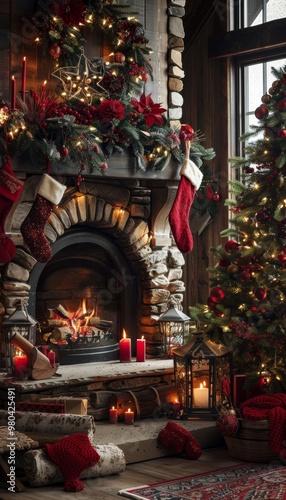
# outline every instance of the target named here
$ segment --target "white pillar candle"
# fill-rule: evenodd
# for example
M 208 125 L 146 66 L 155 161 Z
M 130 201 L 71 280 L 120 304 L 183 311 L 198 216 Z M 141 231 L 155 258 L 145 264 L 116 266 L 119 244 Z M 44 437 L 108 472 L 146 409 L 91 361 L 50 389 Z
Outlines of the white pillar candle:
M 194 402 L 193 406 L 205 408 L 207 408 L 209 404 L 209 389 L 204 387 L 202 383 L 201 383 L 199 388 L 195 388 L 193 392 L 193 396 Z

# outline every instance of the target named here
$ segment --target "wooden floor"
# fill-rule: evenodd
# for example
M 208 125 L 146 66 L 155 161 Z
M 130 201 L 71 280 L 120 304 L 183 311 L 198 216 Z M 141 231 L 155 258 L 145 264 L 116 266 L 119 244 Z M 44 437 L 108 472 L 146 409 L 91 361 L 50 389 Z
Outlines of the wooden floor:
M 128 465 L 125 471 L 120 474 L 98 478 L 89 479 L 84 481 L 85 487 L 83 491 L 74 493 L 65 492 L 62 484 L 53 485 L 36 488 L 32 488 L 27 485 L 24 492 L 14 494 L 22 500 L 54 500 L 60 497 L 61 500 L 77 500 L 81 499 L 86 500 L 108 500 L 125 498 L 117 495 L 119 490 L 181 477 L 189 475 L 193 475 L 234 465 L 239 464 L 243 462 L 231 458 L 226 448 L 222 447 L 218 447 L 204 450 L 199 460 L 188 460 L 182 457 L 177 456 L 173 457 L 166 457 Z M 11 492 L 7 491 L 5 483 L 0 483 L 0 500 L 11 500 Z

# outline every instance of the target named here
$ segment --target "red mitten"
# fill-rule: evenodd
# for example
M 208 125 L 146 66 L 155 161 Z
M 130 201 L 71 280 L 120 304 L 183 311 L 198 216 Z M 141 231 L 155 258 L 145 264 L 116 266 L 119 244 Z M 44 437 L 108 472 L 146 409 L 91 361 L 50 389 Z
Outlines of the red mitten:
M 60 469 L 62 473 L 64 481 L 64 487 L 65 491 L 80 491 L 84 489 L 84 485 L 82 481 L 80 481 L 80 475 L 83 470 L 94 465 L 99 461 L 100 457 L 94 448 L 93 448 L 87 435 L 78 433 L 80 434 L 73 434 L 65 437 L 53 444 L 45 444 L 44 448 L 49 457 Z
M 191 433 L 189 433 L 189 437 L 186 442 L 185 449 L 186 458 L 191 460 L 195 460 L 199 458 L 202 454 L 202 450 L 201 446 Z
M 169 221 L 173 235 L 179 250 L 183 253 L 187 253 L 191 251 L 193 247 L 193 239 L 189 224 L 189 216 L 196 190 L 199 189 L 202 179 L 202 174 L 198 167 L 189 159 L 190 141 L 186 141 L 186 156 L 180 172 L 181 177 L 180 180 L 177 193 L 173 205 L 169 214 Z
M 0 216 L 1 214 L 0 223 L 0 263 L 5 263 L 10 261 L 14 257 L 16 250 L 14 243 L 5 233 L 5 223 L 8 215 L 14 203 L 19 197 L 23 188 L 23 181 L 16 178 L 12 170 L 11 165 L 10 157 L 8 156 L 5 163 L 0 170 Z
M 44 174 L 38 186 L 36 198 L 27 216 L 23 222 L 20 229 L 24 239 L 34 257 L 40 262 L 47 262 L 51 257 L 51 249 L 48 241 L 44 233 L 44 227 L 51 213 L 54 206 L 58 204 L 61 200 L 66 187 L 47 174 Z
M 158 438 L 159 442 L 164 446 L 169 447 L 177 454 L 185 453 L 188 459 L 197 459 L 201 456 L 202 450 L 200 445 L 191 433 L 184 428 L 180 426 L 174 422 L 168 422 L 165 428 L 160 431 Z
M 165 428 L 160 431 L 158 438 L 159 442 L 164 446 L 172 448 L 175 454 L 179 454 L 183 453 L 185 445 L 186 437 L 184 432 L 184 429 L 177 424 L 173 422 L 168 422 Z

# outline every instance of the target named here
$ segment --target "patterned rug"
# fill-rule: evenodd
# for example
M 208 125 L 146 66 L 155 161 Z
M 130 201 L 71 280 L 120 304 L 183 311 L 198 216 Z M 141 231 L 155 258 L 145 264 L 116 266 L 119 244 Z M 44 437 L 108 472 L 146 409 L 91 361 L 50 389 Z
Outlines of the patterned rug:
M 266 465 L 252 464 L 242 465 L 214 471 L 194 476 L 189 476 L 174 480 L 139 487 L 120 490 L 118 494 L 131 499 L 140 500 L 184 500 L 188 499 L 199 500 L 286 500 L 286 467 L 277 461 Z

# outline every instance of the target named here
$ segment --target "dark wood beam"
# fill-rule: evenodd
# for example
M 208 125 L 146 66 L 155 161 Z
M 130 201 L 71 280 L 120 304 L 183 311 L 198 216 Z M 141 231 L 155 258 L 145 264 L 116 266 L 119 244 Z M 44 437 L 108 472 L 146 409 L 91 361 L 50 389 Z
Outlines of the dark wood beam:
M 263 46 L 263 50 L 284 47 L 286 47 L 286 18 L 283 18 L 265 23 L 262 25 L 246 28 L 242 30 L 230 31 L 226 33 L 215 35 L 209 38 L 209 42 L 208 53 L 210 58 L 218 58 L 260 51 Z

